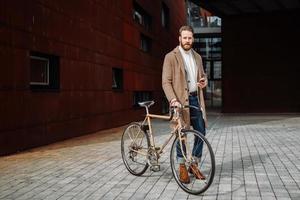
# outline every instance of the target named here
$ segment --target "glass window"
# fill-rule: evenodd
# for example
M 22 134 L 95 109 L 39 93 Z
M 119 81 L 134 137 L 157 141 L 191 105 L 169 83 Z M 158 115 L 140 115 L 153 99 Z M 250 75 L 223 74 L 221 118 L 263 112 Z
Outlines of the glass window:
M 205 103 L 207 107 L 221 107 L 222 105 L 222 84 L 221 80 L 216 81 L 216 80 L 212 81 L 208 81 L 208 84 L 206 88 L 205 89 Z
M 143 23 L 143 17 L 142 16 L 138 11 L 134 10 L 134 16 L 133 14 L 134 21 L 135 21 L 140 24 L 142 25 Z
M 149 30 L 151 28 L 152 18 L 135 0 L 133 3 L 133 17 L 134 21 L 141 25 L 145 27 L 146 30 Z
M 213 84 L 212 93 L 213 91 L 212 96 L 212 107 L 221 107 L 222 103 L 222 82 L 220 81 L 214 81 Z
M 148 37 L 143 34 L 141 34 L 140 37 L 140 49 L 145 52 L 150 52 L 151 50 L 151 46 L 152 40 Z
M 165 3 L 163 1 L 162 5 L 161 20 L 162 26 L 165 28 L 169 28 L 169 9 Z
M 41 57 L 35 56 L 30 56 L 30 84 L 33 85 L 49 85 L 49 59 Z
M 205 67 L 204 65 L 206 73 L 208 79 L 211 79 L 211 75 L 210 77 L 211 71 L 211 67 L 210 63 L 212 62 L 209 61 L 205 61 Z
M 58 56 L 37 52 L 32 51 L 31 53 L 30 51 L 30 88 L 33 90 L 37 89 L 38 90 L 58 90 L 60 86 L 59 77 L 59 58 Z
M 221 18 L 220 18 L 216 16 L 209 16 L 207 17 L 208 25 L 211 27 L 221 27 Z
M 199 51 L 201 56 L 206 59 L 221 59 L 221 38 L 219 37 L 215 37 L 217 38 L 200 38 L 198 44 L 193 45 L 199 47 L 195 50 Z
M 215 61 L 213 62 L 214 68 L 213 67 L 214 71 L 214 76 L 213 74 L 214 78 L 215 79 L 221 79 L 221 74 L 222 76 L 221 71 L 221 61 Z
M 112 68 L 112 89 L 119 90 L 123 89 L 123 69 L 119 68 Z

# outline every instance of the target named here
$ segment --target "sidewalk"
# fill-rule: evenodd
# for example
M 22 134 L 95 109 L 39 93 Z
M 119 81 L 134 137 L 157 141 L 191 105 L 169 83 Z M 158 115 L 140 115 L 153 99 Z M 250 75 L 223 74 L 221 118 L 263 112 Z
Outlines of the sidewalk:
M 131 175 L 126 169 L 122 161 L 120 151 L 120 137 L 124 127 L 120 127 L 50 145 L 13 155 L 0 158 L 0 199 L 11 200 L 38 199 L 49 200 L 58 199 L 62 200 L 73 199 L 110 199 L 198 199 L 209 200 L 214 199 L 223 200 L 227 199 L 268 200 L 300 200 L 300 115 L 220 115 L 212 112 L 209 116 L 210 125 L 207 136 L 213 147 L 216 158 L 216 173 L 214 181 L 210 188 L 203 194 L 199 196 L 189 195 L 181 190 L 173 179 L 169 163 L 169 151 L 162 155 L 161 172 L 152 173 L 148 170 L 144 176 L 138 177 Z M 157 133 L 157 141 L 167 135 L 169 126 L 167 122 L 155 121 L 153 130 Z

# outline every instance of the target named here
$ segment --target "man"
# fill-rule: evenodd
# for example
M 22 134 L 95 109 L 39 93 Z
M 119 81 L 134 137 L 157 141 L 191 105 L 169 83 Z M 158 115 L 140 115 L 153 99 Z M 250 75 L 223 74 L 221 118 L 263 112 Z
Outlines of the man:
M 189 26 L 182 26 L 179 31 L 179 45 L 165 56 L 162 75 L 162 87 L 171 106 L 192 105 L 200 108 L 199 110 L 191 109 L 193 108 L 183 110 L 183 119 L 187 129 L 191 124 L 194 129 L 205 135 L 206 115 L 203 93 L 202 89 L 206 87 L 207 83 L 206 75 L 203 68 L 201 56 L 191 48 L 194 41 L 193 33 L 194 35 L 193 28 Z M 194 175 L 198 179 L 205 179 L 205 178 L 198 168 L 198 162 L 200 162 L 202 151 L 202 142 L 200 146 L 196 144 L 193 148 L 193 155 L 196 162 L 191 164 L 188 170 L 185 165 L 185 161 L 180 150 L 179 144 L 177 144 L 177 159 L 180 164 L 179 169 L 179 178 L 181 182 L 186 183 L 190 182 L 188 171 Z

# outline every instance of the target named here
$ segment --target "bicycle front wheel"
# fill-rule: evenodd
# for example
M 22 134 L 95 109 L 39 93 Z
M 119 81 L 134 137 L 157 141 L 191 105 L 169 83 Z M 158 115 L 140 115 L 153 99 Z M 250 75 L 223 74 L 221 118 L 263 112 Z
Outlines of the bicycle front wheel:
M 148 138 L 146 133 L 142 130 L 140 125 L 137 123 L 131 123 L 131 124 L 127 126 L 123 133 L 121 141 L 121 152 L 123 161 L 126 167 L 131 174 L 138 176 L 142 175 L 147 169 L 149 165 L 148 162 L 147 156 L 149 144 L 149 138 Z
M 214 176 L 215 172 L 215 159 L 213 151 L 208 141 L 200 132 L 193 130 L 181 130 L 180 134 L 182 135 L 183 140 L 180 140 L 178 136 L 174 141 L 171 148 L 170 159 L 171 166 L 173 175 L 176 181 L 181 188 L 188 193 L 197 195 L 202 193 L 206 191 L 209 187 L 213 181 Z M 185 176 L 184 181 L 179 171 L 181 168 L 181 172 L 184 166 L 188 172 L 188 177 Z M 197 175 L 200 171 L 201 176 Z

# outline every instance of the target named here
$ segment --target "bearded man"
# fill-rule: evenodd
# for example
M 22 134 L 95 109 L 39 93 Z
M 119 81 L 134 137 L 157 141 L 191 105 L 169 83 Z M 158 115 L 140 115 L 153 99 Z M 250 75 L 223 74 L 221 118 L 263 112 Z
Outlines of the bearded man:
M 162 75 L 162 87 L 169 102 L 170 106 L 180 107 L 183 105 L 190 105 L 198 107 L 199 111 L 191 108 L 187 108 L 183 110 L 183 120 L 187 128 L 191 126 L 196 130 L 205 136 L 205 128 L 207 123 L 205 109 L 205 104 L 203 94 L 203 90 L 207 85 L 207 77 L 204 71 L 201 56 L 195 51 L 192 48 L 194 40 L 193 34 L 194 34 L 193 28 L 189 26 L 182 26 L 179 30 L 179 45 L 165 56 Z M 177 145 L 177 159 L 179 163 L 179 180 L 184 183 L 189 183 L 190 179 L 188 174 L 189 172 L 194 175 L 198 179 L 206 179 L 200 171 L 198 167 L 202 155 L 203 143 L 195 142 L 193 149 L 193 155 L 195 162 L 190 165 L 188 169 L 187 169 L 184 158 L 180 149 L 179 142 Z

